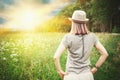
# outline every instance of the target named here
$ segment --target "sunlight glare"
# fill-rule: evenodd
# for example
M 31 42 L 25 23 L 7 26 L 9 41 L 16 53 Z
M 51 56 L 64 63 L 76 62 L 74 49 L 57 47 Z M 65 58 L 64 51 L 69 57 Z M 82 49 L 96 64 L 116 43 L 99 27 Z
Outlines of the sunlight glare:
M 9 26 L 9 28 L 23 30 L 33 30 L 36 26 L 40 25 L 41 21 L 40 23 L 42 17 L 44 13 L 42 12 L 45 12 L 37 8 L 32 5 L 26 5 L 28 6 L 24 5 L 24 6 L 20 7 L 22 6 L 19 6 L 15 8 L 14 8 L 7 13 L 9 13 L 8 17 L 8 21 L 7 26 Z
M 26 11 L 21 11 L 21 13 L 20 13 L 16 16 L 14 17 L 16 17 L 16 21 L 17 21 L 22 25 L 24 29 L 32 29 L 36 26 L 37 26 L 38 23 L 39 25 L 39 21 L 37 17 L 37 13 L 36 15 L 37 12 L 33 10 L 24 10 Z

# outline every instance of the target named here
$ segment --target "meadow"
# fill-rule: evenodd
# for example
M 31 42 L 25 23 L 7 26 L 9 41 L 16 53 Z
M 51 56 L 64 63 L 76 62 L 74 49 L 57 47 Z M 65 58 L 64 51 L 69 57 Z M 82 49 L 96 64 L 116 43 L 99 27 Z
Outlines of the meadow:
M 65 34 L 66 33 L 10 33 L 8 34 L 1 34 L 0 37 L 0 80 L 61 80 L 56 71 L 53 58 L 55 52 L 62 38 Z M 119 77 L 120 72 L 118 71 L 120 66 L 120 35 L 118 34 L 99 33 L 96 33 L 96 34 L 99 38 L 99 39 L 103 44 L 106 48 L 109 54 L 109 56 L 106 62 L 105 62 L 94 76 L 95 76 L 95 80 L 120 80 Z M 99 53 L 94 49 L 92 50 L 91 59 L 91 66 L 93 66 L 97 60 L 99 56 Z M 67 52 L 66 50 L 63 55 L 61 57 L 62 68 L 65 70 L 65 64 Z

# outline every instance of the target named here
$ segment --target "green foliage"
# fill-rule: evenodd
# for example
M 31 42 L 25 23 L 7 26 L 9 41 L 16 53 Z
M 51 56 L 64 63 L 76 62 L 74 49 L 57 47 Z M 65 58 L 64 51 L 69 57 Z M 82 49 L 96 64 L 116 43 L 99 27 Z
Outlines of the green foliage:
M 49 20 L 44 23 L 42 24 L 44 25 L 38 26 L 38 29 L 37 27 L 36 31 L 41 32 L 69 32 L 71 28 L 71 23 L 68 19 L 68 17 L 64 16 L 59 16 L 61 15 L 57 16 L 56 16 Z
M 63 34 L 53 33 L 42 33 L 40 34 L 8 34 L 0 35 L 0 44 L 1 48 L 0 49 L 0 80 L 47 80 L 57 80 L 59 78 L 55 69 L 53 61 L 53 54 L 55 51 L 56 47 L 61 39 L 61 38 Z M 60 37 L 57 37 L 58 36 Z
M 55 68 L 53 57 L 54 54 L 62 38 L 65 34 L 66 33 L 41 33 L 31 34 L 26 33 L 17 34 L 19 33 L 14 34 L 10 34 L 10 33 L 8 34 L 0 35 L 0 76 L 0 80 L 61 80 Z M 105 47 L 107 50 L 109 54 L 109 56 L 106 62 L 100 68 L 94 76 L 95 76 L 95 80 L 119 80 L 119 76 L 120 72 L 119 73 L 120 66 L 119 68 L 120 63 L 120 59 L 119 61 L 120 55 L 120 35 L 116 34 L 105 34 L 101 33 L 103 34 L 96 34 L 101 42 Z M 98 51 L 95 50 L 97 49 L 93 49 L 92 52 L 91 56 L 91 60 L 92 66 L 95 64 L 100 55 L 99 55 Z M 67 53 L 66 50 L 63 55 L 61 57 L 62 68 L 65 70 L 65 64 L 67 56 L 66 57 Z
M 117 27 L 115 26 L 112 31 L 114 33 L 120 33 L 120 27 Z
M 120 16 L 119 12 L 118 14 L 119 10 L 120 9 L 118 9 L 120 5 L 119 6 L 120 0 L 114 0 L 116 1 L 110 0 L 77 0 L 76 3 L 72 4 L 71 4 L 63 9 L 60 13 L 60 15 L 65 15 L 63 16 L 71 17 L 74 10 L 85 10 L 87 13 L 87 15 L 90 20 L 90 30 L 92 30 L 96 32 L 112 32 L 112 29 L 114 29 L 114 26 L 117 26 L 117 24 L 112 22 L 113 18 L 114 19 L 118 22 L 120 20 L 116 18 L 119 16 Z M 113 24 L 112 26 L 110 25 Z M 120 24 L 119 22 L 118 24 Z
M 119 27 L 118 25 L 120 24 L 119 20 L 120 14 L 119 15 L 120 10 L 118 9 L 119 7 L 120 0 L 114 0 L 116 1 L 110 0 L 77 0 L 76 3 L 70 4 L 62 9 L 57 16 L 53 17 L 52 19 L 47 21 L 42 25 L 38 26 L 37 31 L 42 32 L 46 32 L 44 31 L 51 32 L 69 32 L 70 30 L 71 23 L 68 21 L 68 17 L 71 17 L 75 9 L 76 10 L 82 10 L 86 11 L 87 15 L 87 16 L 89 19 L 89 27 L 90 31 L 99 32 L 120 32 L 118 29 Z M 115 27 L 116 26 L 118 27 Z
M 99 77 L 105 77 L 101 80 L 111 80 L 114 79 L 115 80 L 119 80 L 119 78 L 118 74 L 120 74 L 120 72 L 117 70 L 120 69 L 120 67 L 117 66 L 120 66 L 120 60 L 119 62 L 120 55 L 119 57 L 120 53 L 120 48 L 119 50 L 120 46 L 119 44 L 120 38 L 119 37 L 120 35 L 114 34 L 110 35 L 112 34 L 104 34 L 104 38 L 101 34 L 100 39 L 101 37 L 102 41 L 101 39 L 102 42 L 106 48 L 109 54 L 109 56 L 107 60 L 97 73 L 95 74 L 95 78 L 96 80 L 100 80 L 102 79 Z M 102 75 L 100 76 L 100 74 L 105 74 L 107 75 Z M 103 42 L 102 40 L 104 40 L 107 42 Z
M 39 28 L 35 29 L 39 32 L 69 32 L 71 28 L 71 21 L 70 21 L 67 19 L 71 17 L 73 12 L 75 11 L 73 10 L 81 9 L 81 7 L 79 3 L 75 4 L 71 4 L 63 9 L 64 10 L 61 10 L 59 14 L 56 16 L 52 18 L 44 23 L 43 24 L 43 25 L 37 27 Z

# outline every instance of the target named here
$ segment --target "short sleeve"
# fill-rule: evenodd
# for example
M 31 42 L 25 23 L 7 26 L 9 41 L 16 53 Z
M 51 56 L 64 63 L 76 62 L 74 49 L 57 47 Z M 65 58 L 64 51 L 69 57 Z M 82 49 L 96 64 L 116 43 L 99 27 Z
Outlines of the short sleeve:
M 69 45 L 69 41 L 67 33 L 63 38 L 61 42 L 61 44 L 63 44 L 67 49 Z
M 93 42 L 94 40 L 94 45 L 95 45 L 99 42 L 99 38 L 94 34 L 93 35 L 94 39 Z

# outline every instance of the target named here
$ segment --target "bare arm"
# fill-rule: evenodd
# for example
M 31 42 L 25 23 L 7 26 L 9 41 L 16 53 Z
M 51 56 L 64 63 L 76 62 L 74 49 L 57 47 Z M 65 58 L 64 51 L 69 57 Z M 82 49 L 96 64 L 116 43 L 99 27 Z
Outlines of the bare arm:
M 93 67 L 91 71 L 93 72 L 91 73 L 95 73 L 97 70 L 97 68 L 99 68 L 105 61 L 108 56 L 108 54 L 106 50 L 103 45 L 99 42 L 95 45 L 95 47 L 99 52 L 101 55 L 95 65 L 96 67 Z
M 65 49 L 64 45 L 62 44 L 61 43 L 55 53 L 54 57 L 55 65 L 59 75 L 60 75 L 61 78 L 63 78 L 66 73 L 62 70 L 60 63 L 60 57 L 63 52 Z

